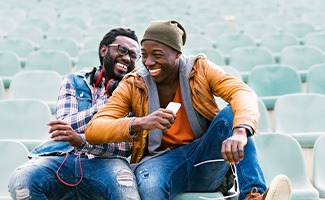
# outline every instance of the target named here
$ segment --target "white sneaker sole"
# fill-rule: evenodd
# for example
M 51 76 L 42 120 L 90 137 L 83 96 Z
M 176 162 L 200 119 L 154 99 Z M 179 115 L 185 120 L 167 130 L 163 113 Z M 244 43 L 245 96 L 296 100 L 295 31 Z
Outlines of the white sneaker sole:
M 269 190 L 265 199 L 266 200 L 290 200 L 291 198 L 291 183 L 287 176 L 280 174 L 276 176 L 275 176 L 270 185 Z

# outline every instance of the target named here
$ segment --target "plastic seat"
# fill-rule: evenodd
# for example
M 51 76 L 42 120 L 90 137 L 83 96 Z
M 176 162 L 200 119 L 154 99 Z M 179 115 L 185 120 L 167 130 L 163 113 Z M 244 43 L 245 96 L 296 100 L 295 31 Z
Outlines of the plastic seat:
M 254 67 L 249 74 L 247 84 L 255 91 L 259 98 L 263 101 L 265 105 L 268 110 L 273 110 L 275 103 L 279 97 L 285 94 L 304 92 L 303 91 L 300 77 L 296 69 L 290 66 L 286 65 L 260 65 Z
M 271 51 L 274 56 L 277 63 L 281 62 L 280 61 L 280 53 L 283 48 L 287 46 L 298 45 L 299 45 L 299 41 L 298 37 L 291 33 L 285 32 L 271 32 L 263 35 L 260 39 L 260 46 L 266 47 L 267 48 Z
M 57 98 L 59 91 L 61 85 L 62 79 L 61 75 L 54 71 L 42 71 L 34 70 L 32 71 L 24 71 L 20 72 L 13 76 L 12 83 L 9 89 L 9 96 L 11 99 L 24 98 L 33 98 L 42 100 L 48 104 L 50 108 L 52 113 L 54 113 L 56 105 Z
M 86 38 L 85 42 L 84 43 L 83 50 L 97 50 L 98 52 L 100 41 L 103 39 L 100 37 L 92 37 L 90 38 Z
M 5 89 L 3 81 L 0 75 L 0 100 L 1 100 L 5 98 Z
M 12 51 L 16 53 L 19 56 L 20 62 L 21 67 L 24 67 L 26 60 L 27 56 L 32 52 L 35 50 L 35 49 L 31 40 L 24 38 L 7 38 L 3 40 L 0 40 L 0 50 L 5 51 Z
M 289 12 L 277 12 L 275 13 L 269 13 L 267 16 L 266 21 L 267 21 L 279 27 L 283 30 L 287 23 L 295 22 L 297 19 L 297 17 L 293 14 Z
M 300 93 L 296 94 L 287 94 L 279 97 L 275 104 L 274 109 L 274 122 L 275 132 L 287 134 L 292 136 L 299 142 L 302 147 L 307 148 L 312 148 L 316 140 L 320 135 L 325 133 L 324 121 L 325 115 L 325 95 L 313 93 Z
M 279 174 L 284 174 L 290 179 L 292 187 L 292 195 L 291 200 L 319 200 L 318 194 L 319 195 L 318 191 L 314 188 L 308 178 L 307 169 L 302 149 L 298 143 L 295 139 L 288 135 L 278 133 L 274 133 L 264 133 L 255 135 L 254 138 L 256 144 L 258 159 L 264 175 L 268 187 L 274 177 Z
M 273 131 L 271 129 L 270 120 L 269 116 L 268 111 L 262 99 L 258 98 L 258 107 L 260 115 L 260 119 L 258 124 L 258 128 L 259 132 L 269 132 Z
M 264 21 L 264 17 L 256 12 L 247 12 L 241 13 L 243 12 L 239 12 L 237 13 L 236 14 L 235 23 L 240 26 L 243 27 L 248 23 L 254 21 Z
M 30 150 L 41 143 L 49 139 L 49 135 L 48 132 L 49 128 L 47 124 L 52 118 L 51 111 L 48 105 L 43 101 L 35 99 L 9 99 L 0 101 L 0 139 L 5 139 L 19 141 L 21 142 Z
M 2 152 L 0 155 L 0 174 L 1 178 L 0 185 L 0 199 L 11 199 L 10 194 L 8 191 L 8 185 L 10 178 L 11 175 L 15 169 L 23 164 L 28 161 L 28 157 L 27 157 L 29 152 L 27 148 L 21 142 L 15 141 L 4 140 L 0 140 L 0 147 Z
M 42 30 L 45 35 L 46 35 L 46 34 L 52 25 L 50 21 L 47 19 L 42 17 L 42 18 L 33 17 L 29 16 L 29 17 L 22 21 L 21 23 L 25 25 L 23 26 L 34 26 L 38 27 Z
M 307 77 L 307 92 L 312 93 L 316 93 L 325 94 L 325 63 L 321 64 L 318 64 L 311 66 L 308 72 Z
M 200 53 L 201 53 L 205 54 L 210 61 L 220 66 L 226 65 L 225 64 L 225 60 L 223 54 L 218 50 L 211 47 L 207 47 L 205 48 L 185 48 L 183 52 L 184 54 L 189 55 L 196 55 Z
M 194 33 L 187 38 L 186 39 L 186 43 L 183 49 L 192 48 L 207 48 L 212 47 L 212 45 L 209 40 L 209 38 L 203 35 L 196 33 L 196 34 Z
M 317 64 L 323 63 L 325 62 L 324 57 L 321 50 L 317 47 L 313 46 L 301 45 L 296 45 L 292 46 L 288 46 L 282 49 L 280 54 L 281 64 L 288 65 L 290 65 L 297 69 L 300 75 L 302 81 L 306 81 L 306 77 L 308 70 L 312 65 Z
M 325 135 L 321 135 L 316 141 L 314 147 L 313 167 L 313 171 L 312 180 L 313 186 L 318 190 L 320 195 L 318 196 L 321 198 L 325 198 L 325 158 L 324 154 L 325 150 Z
M 0 77 L 2 77 L 3 83 L 5 88 L 8 88 L 10 85 L 12 78 L 12 76 L 19 72 L 21 69 L 20 59 L 19 58 L 17 54 L 11 51 L 0 51 Z
M 76 15 L 72 15 L 62 16 L 58 19 L 57 25 L 75 25 L 79 27 L 84 31 L 88 30 L 87 29 L 87 25 L 88 26 L 84 19 L 82 17 L 78 17 L 76 16 L 81 16 L 80 13 Z
M 86 50 L 82 52 L 79 55 L 77 63 L 77 69 L 79 70 L 85 68 L 91 68 L 96 67 L 100 65 L 98 51 L 96 50 Z
M 40 44 L 43 40 L 45 35 L 41 28 L 40 28 L 36 26 L 29 26 L 25 25 L 27 26 L 19 26 L 13 30 L 8 33 L 8 38 L 24 38 L 28 39 L 33 42 L 33 44 L 34 48 L 38 48 Z
M 302 14 L 301 19 L 304 23 L 305 22 L 312 24 L 315 28 L 315 29 L 319 31 L 320 30 L 324 30 L 325 28 L 325 14 L 323 12 L 319 11 L 310 11 Z
M 69 38 L 74 40 L 78 45 L 78 47 L 82 47 L 82 42 L 84 35 L 84 31 L 79 27 L 75 25 L 56 25 L 50 29 L 47 35 L 47 39 L 60 37 L 65 38 Z
M 227 33 L 233 33 L 240 32 L 239 26 L 233 23 L 231 23 L 223 21 L 213 21 L 206 24 L 205 29 L 206 29 L 205 34 L 215 42 L 217 46 L 217 38 L 221 35 Z
M 247 82 L 248 77 L 252 68 L 255 66 L 265 64 L 274 64 L 275 60 L 271 52 L 271 51 L 264 47 L 250 46 L 246 46 L 248 47 L 239 47 L 232 50 L 230 56 L 229 61 L 229 65 L 234 67 L 240 71 L 242 75 L 244 83 L 245 82 Z
M 252 46 L 256 45 L 253 38 L 252 37 L 242 33 L 227 33 L 220 35 L 217 39 L 217 49 L 221 51 L 224 55 L 226 60 L 227 65 L 229 63 L 229 59 L 230 53 L 234 48 L 239 47 L 248 46 Z
M 311 32 L 306 34 L 304 38 L 304 44 L 307 45 L 315 46 L 321 49 L 324 54 L 325 50 L 325 31 L 314 31 L 316 32 Z
M 58 17 L 58 13 L 57 10 L 50 6 L 48 7 L 43 7 L 33 8 L 33 9 L 29 11 L 28 16 L 30 18 L 41 18 L 46 19 L 49 23 L 50 21 L 49 25 L 53 25 L 57 21 Z
M 241 73 L 237 68 L 230 66 L 226 65 L 228 66 L 222 66 L 222 68 L 225 72 L 230 74 L 241 80 L 243 80 Z
M 72 62 L 70 56 L 66 52 L 58 50 L 38 50 L 40 51 L 35 51 L 33 52 L 27 57 L 25 69 L 28 70 L 52 70 L 57 72 L 61 75 L 66 75 L 72 72 Z
M 4 16 L 0 16 L 0 31 L 1 29 L 4 33 L 4 36 L 7 36 L 10 31 L 14 29 L 18 26 L 18 24 L 13 18 Z
M 101 38 L 109 31 L 108 28 L 111 27 L 106 24 L 94 24 L 96 25 L 91 25 L 88 30 L 87 35 L 87 41 L 90 38 Z M 100 42 L 100 41 L 99 39 L 98 46 Z M 134 31 L 133 25 L 132 28 Z M 140 37 L 140 36 L 141 35 L 137 36 Z
M 314 32 L 316 30 L 314 26 L 312 24 L 305 22 L 299 21 L 295 21 L 297 22 L 288 22 L 284 28 L 283 27 L 283 31 L 288 32 L 290 32 L 296 35 L 300 41 L 301 44 L 305 43 L 304 42 L 303 38 L 307 33 Z
M 264 21 L 250 21 L 245 24 L 243 28 L 243 32 L 253 37 L 254 40 L 256 44 L 258 44 L 260 43 L 260 39 L 263 35 L 267 33 L 274 32 L 278 31 L 278 29 L 274 24 Z
M 79 47 L 75 41 L 73 39 L 61 37 L 55 37 L 44 40 L 43 42 L 42 42 L 39 49 L 42 50 L 61 50 L 67 52 L 72 60 L 74 65 L 77 61 L 77 60 L 79 53 Z

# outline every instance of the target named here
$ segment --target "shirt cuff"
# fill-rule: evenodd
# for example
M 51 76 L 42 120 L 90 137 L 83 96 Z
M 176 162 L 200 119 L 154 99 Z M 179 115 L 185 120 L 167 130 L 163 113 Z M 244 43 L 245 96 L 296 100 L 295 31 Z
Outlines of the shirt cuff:
M 245 128 L 246 129 L 246 133 L 247 137 L 253 136 L 254 135 L 254 131 L 252 127 L 251 126 L 242 124 L 243 125 L 238 125 L 233 128 L 233 129 L 240 128 Z

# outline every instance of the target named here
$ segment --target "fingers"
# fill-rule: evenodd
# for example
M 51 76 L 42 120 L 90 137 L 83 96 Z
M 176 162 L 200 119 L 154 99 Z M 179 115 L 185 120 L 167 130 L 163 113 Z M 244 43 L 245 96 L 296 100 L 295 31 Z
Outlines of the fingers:
M 244 146 L 242 142 L 236 140 L 232 140 L 229 138 L 223 142 L 221 152 L 224 159 L 227 163 L 232 164 L 238 164 L 240 160 L 242 160 L 244 156 Z
M 67 140 L 71 138 L 71 131 L 67 130 L 59 130 L 57 131 L 56 131 L 51 134 L 50 133 L 50 138 L 56 141 L 69 141 Z

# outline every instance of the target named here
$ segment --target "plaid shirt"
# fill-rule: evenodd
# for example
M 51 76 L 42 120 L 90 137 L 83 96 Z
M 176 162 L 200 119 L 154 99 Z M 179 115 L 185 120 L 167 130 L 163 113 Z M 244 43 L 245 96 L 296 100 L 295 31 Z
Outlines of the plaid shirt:
M 94 93 L 96 93 L 96 98 L 92 98 L 92 106 L 88 109 L 82 111 L 78 111 L 78 101 L 76 97 L 76 90 L 68 77 L 63 80 L 60 90 L 56 110 L 56 117 L 58 120 L 62 120 L 70 124 L 74 131 L 78 133 L 82 138 L 84 142 L 79 148 L 75 148 L 75 153 L 79 152 L 84 153 L 90 158 L 101 157 L 120 156 L 127 157 L 131 154 L 132 144 L 127 142 L 113 143 L 100 144 L 92 145 L 85 141 L 84 131 L 88 123 L 101 106 L 104 105 L 108 97 L 107 97 L 104 85 L 104 80 L 99 87 L 93 88 Z M 86 83 L 84 87 L 87 87 Z

